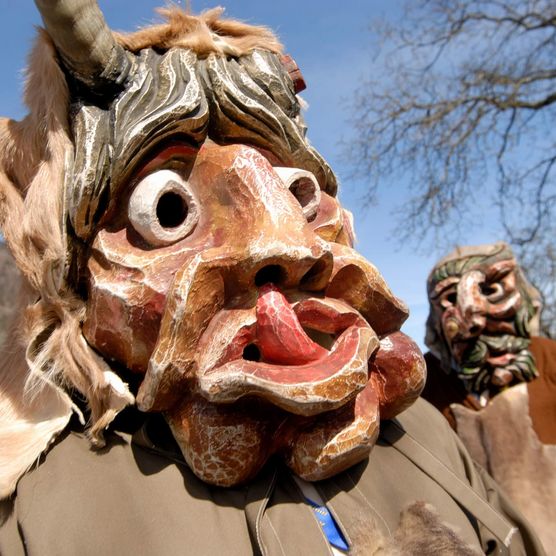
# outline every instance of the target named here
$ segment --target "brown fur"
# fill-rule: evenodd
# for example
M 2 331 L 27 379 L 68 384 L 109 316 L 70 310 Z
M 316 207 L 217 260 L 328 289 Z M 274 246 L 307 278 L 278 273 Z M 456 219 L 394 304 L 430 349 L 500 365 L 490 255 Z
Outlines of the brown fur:
M 24 279 L 21 298 L 22 312 L 9 334 L 0 368 L 0 442 L 2 446 L 0 497 L 12 491 L 19 474 L 35 460 L 53 436 L 64 427 L 71 413 L 71 403 L 68 396 L 41 372 L 42 358 L 36 359 L 42 350 L 28 351 L 26 346 L 38 344 L 37 339 L 52 322 L 46 315 L 50 306 L 54 311 L 64 304 L 57 290 L 65 250 L 63 244 L 60 224 L 55 215 L 61 216 L 61 190 L 63 183 L 63 157 L 69 143 L 65 110 L 67 103 L 67 92 L 60 84 L 65 83 L 58 67 L 54 62 L 53 48 L 42 34 L 37 44 L 43 45 L 44 51 L 35 46 L 30 61 L 33 71 L 29 73 L 25 99 L 32 109 L 30 114 L 22 123 L 2 120 L 0 131 L 0 211 L 2 231 Z
M 528 393 L 526 384 L 520 384 L 505 391 L 497 396 L 480 412 L 471 411 L 457 404 L 451 406 L 456 418 L 458 434 L 465 444 L 474 459 L 481 462 L 499 484 L 504 488 L 518 508 L 534 526 L 547 552 L 552 554 L 556 549 L 556 530 L 554 526 L 556 511 L 554 504 L 556 497 L 556 445 L 542 444 L 534 431 L 528 409 Z
M 369 527 L 368 520 L 362 521 L 358 530 L 352 532 L 353 547 L 350 553 L 354 556 L 421 556 L 425 555 L 444 556 L 477 556 L 481 552 L 466 544 L 451 526 L 443 522 L 434 507 L 423 502 L 416 502 L 405 509 L 401 512 L 398 528 L 391 537 L 387 537 L 376 527 Z
M 280 53 L 284 49 L 276 37 L 268 28 L 260 26 L 252 26 L 236 20 L 221 19 L 224 9 L 219 7 L 208 10 L 197 16 L 192 15 L 176 6 L 158 9 L 158 11 L 167 21 L 161 24 L 142 29 L 132 34 L 116 34 L 117 41 L 129 50 L 135 52 L 148 47 L 167 49 L 174 47 L 186 48 L 192 50 L 200 57 L 205 57 L 211 53 L 236 56 L 245 55 L 258 48 Z

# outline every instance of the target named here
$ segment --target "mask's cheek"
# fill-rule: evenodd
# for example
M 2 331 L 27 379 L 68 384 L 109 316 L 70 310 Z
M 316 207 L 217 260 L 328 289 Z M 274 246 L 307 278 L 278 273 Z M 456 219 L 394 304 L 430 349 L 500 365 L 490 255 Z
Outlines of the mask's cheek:
M 314 233 L 326 241 L 338 243 L 351 247 L 353 246 L 355 239 L 351 213 L 342 208 L 337 199 L 332 197 L 321 191 L 321 197 L 316 216 L 309 224 Z
M 166 293 L 157 290 L 147 284 L 141 272 L 103 261 L 102 265 L 92 258 L 88 265 L 90 274 L 88 307 L 83 328 L 84 336 L 90 344 L 109 360 L 115 360 L 134 372 L 145 372 L 156 342 L 166 299 Z
M 456 337 L 460 330 L 459 324 L 461 320 L 459 316 L 457 308 L 455 306 L 451 306 L 444 308 L 438 305 L 436 310 L 440 313 L 440 317 L 442 329 L 442 333 L 446 340 L 451 344 L 454 338 Z
M 131 244 L 125 228 L 115 232 L 100 230 L 94 242 L 91 256 L 87 264 L 89 274 L 87 310 L 83 326 L 83 333 L 88 342 L 108 360 L 116 361 L 134 372 L 145 372 L 158 337 L 161 319 L 165 308 L 167 295 L 177 269 L 189 258 L 190 251 L 177 245 L 162 249 L 146 250 Z
M 492 319 L 500 321 L 503 320 L 510 320 L 514 319 L 517 312 L 522 305 L 522 298 L 520 292 L 515 290 L 506 295 L 496 303 L 490 303 L 487 310 L 487 318 L 492 320 Z

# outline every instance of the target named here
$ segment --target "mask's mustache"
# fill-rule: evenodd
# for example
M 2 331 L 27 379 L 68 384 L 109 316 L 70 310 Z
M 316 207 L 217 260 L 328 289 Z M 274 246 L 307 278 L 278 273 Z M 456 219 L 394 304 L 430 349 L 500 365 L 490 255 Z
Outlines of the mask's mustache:
M 529 347 L 530 339 L 513 335 L 502 335 L 496 336 L 480 335 L 473 345 L 465 352 L 462 361 L 463 366 L 470 365 L 474 365 L 482 363 L 493 353 L 507 353 L 516 354 Z
M 487 360 L 495 354 L 511 354 L 516 356 L 503 368 L 507 371 L 511 372 L 516 380 L 522 382 L 531 380 L 537 376 L 534 360 L 529 350 L 530 339 L 512 335 L 489 336 L 481 335 L 465 352 L 459 369 L 457 373 L 459 378 L 464 382 L 466 389 L 470 392 L 480 393 L 492 386 L 491 377 L 494 369 Z

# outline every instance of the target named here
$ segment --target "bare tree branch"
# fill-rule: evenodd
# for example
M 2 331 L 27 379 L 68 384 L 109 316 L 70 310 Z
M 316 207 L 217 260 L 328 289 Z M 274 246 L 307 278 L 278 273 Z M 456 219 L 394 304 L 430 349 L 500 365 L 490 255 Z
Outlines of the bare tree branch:
M 554 220 L 556 209 L 556 33 L 556 0 L 416 0 L 408 2 L 402 22 L 392 26 L 382 21 L 373 27 L 382 46 L 378 59 L 382 65 L 379 77 L 360 86 L 354 101 L 354 138 L 349 147 L 349 154 L 358 175 L 369 176 L 368 200 L 375 198 L 382 182 L 409 181 L 413 195 L 397 213 L 404 223 L 405 239 L 435 239 L 440 231 L 458 234 L 457 222 L 469 222 L 479 205 L 488 203 L 498 207 L 505 238 L 522 250 L 555 253 L 556 236 L 544 233 Z M 532 269 L 541 282 L 554 268 L 540 263 L 545 273 Z M 545 292 L 545 302 L 556 304 L 555 296 Z M 497 187 L 486 186 L 497 179 Z

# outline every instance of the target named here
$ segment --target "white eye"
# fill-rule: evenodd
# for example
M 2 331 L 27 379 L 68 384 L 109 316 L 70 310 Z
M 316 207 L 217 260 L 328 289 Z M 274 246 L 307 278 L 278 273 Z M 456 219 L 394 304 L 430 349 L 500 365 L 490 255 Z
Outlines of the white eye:
M 315 217 L 320 203 L 321 193 L 318 181 L 312 173 L 301 169 L 284 167 L 274 167 L 274 169 L 283 182 L 298 201 L 308 222 L 312 221 Z
M 135 188 L 130 198 L 128 208 L 128 217 L 135 230 L 147 241 L 153 245 L 158 246 L 171 244 L 187 236 L 194 228 L 198 220 L 199 213 L 197 200 L 191 191 L 188 182 L 177 173 L 166 169 L 154 172 L 141 180 Z

